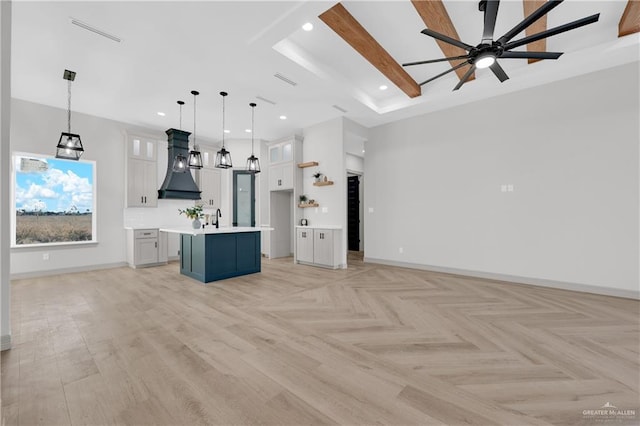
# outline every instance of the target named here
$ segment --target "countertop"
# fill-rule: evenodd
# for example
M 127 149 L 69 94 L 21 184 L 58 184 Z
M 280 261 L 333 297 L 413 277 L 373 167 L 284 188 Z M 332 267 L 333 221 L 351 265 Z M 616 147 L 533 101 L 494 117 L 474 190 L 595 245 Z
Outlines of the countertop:
M 343 227 L 336 225 L 315 225 L 303 226 L 299 225 L 295 228 L 300 228 L 305 229 L 303 228 L 310 229 L 322 229 L 341 230 L 342 228 Z
M 225 227 L 215 228 L 215 226 L 207 226 L 203 229 L 196 229 L 184 227 L 184 228 L 179 227 L 171 228 L 159 228 L 159 231 L 163 232 L 172 233 L 186 234 L 197 235 L 214 234 L 233 233 L 241 233 L 261 231 L 270 231 L 274 228 L 260 227 Z

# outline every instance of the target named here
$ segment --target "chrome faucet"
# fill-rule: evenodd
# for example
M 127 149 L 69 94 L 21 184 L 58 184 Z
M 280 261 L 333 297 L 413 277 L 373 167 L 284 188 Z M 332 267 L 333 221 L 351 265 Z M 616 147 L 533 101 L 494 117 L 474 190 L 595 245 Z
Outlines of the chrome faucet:
M 220 209 L 219 208 L 216 210 L 215 217 L 215 225 L 218 230 L 219 227 L 219 218 L 221 218 L 222 217 Z

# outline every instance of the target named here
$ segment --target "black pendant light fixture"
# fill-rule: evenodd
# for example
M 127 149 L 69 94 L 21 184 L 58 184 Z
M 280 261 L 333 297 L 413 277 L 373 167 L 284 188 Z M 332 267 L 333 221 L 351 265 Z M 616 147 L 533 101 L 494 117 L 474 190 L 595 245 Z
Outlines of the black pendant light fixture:
M 79 160 L 84 151 L 82 143 L 79 135 L 71 133 L 71 82 L 75 80 L 76 72 L 67 70 L 65 70 L 62 78 L 68 81 L 68 94 L 67 123 L 68 125 L 67 132 L 62 132 L 56 150 L 56 158 L 72 160 Z
M 225 130 L 225 97 L 229 94 L 226 92 L 220 92 L 223 101 L 222 106 L 222 146 L 221 150 L 217 152 L 216 156 L 215 165 L 216 168 L 220 168 L 227 169 L 232 167 L 232 162 L 230 154 L 225 148 L 224 140 Z
M 198 150 L 196 139 L 196 98 L 199 94 L 199 92 L 194 90 L 190 92 L 194 97 L 194 120 L 193 133 L 194 149 L 189 152 L 188 165 L 189 169 L 201 169 L 203 166 L 202 158 L 201 154 Z
M 254 115 L 256 103 L 251 103 L 249 104 L 252 109 L 252 127 L 251 125 L 252 151 L 251 156 L 247 158 L 246 170 L 252 172 L 257 173 L 261 172 L 259 160 L 254 154 Z
M 179 173 L 183 173 L 187 171 L 187 158 L 181 154 L 177 154 L 174 159 L 172 169 L 173 171 Z M 185 104 L 184 101 L 179 100 L 177 102 L 179 106 L 179 112 L 180 110 L 179 118 L 180 116 L 179 128 L 181 131 L 182 127 L 182 106 Z

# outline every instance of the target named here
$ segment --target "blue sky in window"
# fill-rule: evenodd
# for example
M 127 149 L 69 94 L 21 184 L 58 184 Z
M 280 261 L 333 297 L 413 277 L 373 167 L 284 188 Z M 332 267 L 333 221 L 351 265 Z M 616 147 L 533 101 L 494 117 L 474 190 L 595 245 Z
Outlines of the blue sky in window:
M 16 184 L 15 191 L 16 209 L 28 211 L 83 213 L 93 211 L 93 163 L 47 158 L 24 156 L 14 156 Z

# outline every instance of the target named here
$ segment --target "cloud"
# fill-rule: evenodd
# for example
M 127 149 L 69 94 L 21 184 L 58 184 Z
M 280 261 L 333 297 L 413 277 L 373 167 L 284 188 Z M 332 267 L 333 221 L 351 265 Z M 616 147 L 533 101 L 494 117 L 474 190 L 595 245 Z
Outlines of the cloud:
M 75 174 L 73 171 L 69 170 L 65 173 L 61 170 L 57 169 L 50 169 L 43 177 L 45 184 L 48 188 L 53 188 L 57 186 L 62 186 L 62 190 L 65 192 L 80 193 L 92 193 L 92 188 L 87 178 L 82 178 Z

